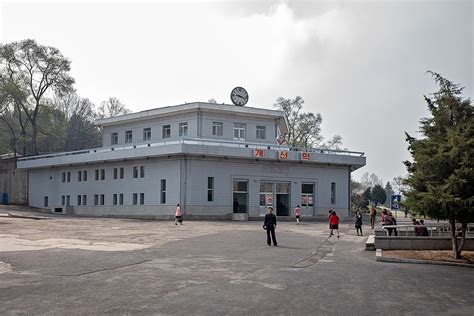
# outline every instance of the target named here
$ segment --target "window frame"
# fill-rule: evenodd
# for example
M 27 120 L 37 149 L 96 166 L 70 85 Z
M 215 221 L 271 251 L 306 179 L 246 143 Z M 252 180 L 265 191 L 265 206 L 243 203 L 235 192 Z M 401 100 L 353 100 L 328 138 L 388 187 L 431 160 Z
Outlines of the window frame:
M 188 136 L 188 122 L 182 122 L 180 123 L 179 124 L 179 135 L 180 137 L 184 137 Z
M 112 132 L 111 135 L 111 145 L 117 145 L 118 143 L 118 132 Z
M 214 177 L 208 177 L 207 190 L 207 201 L 209 202 L 213 202 L 214 200 L 214 191 L 215 181 Z
M 213 121 L 212 124 L 212 135 L 215 136 L 223 136 L 223 122 L 215 121 Z M 219 132 L 220 130 L 220 134 Z
M 233 134 L 233 139 L 236 140 L 246 140 L 246 124 L 244 123 L 234 123 Z M 236 131 L 238 135 L 236 138 Z M 243 133 L 243 138 L 242 136 Z
M 330 195 L 331 200 L 331 204 L 336 204 L 336 182 L 331 182 L 331 197 Z
M 166 194 L 167 190 L 166 183 L 166 179 L 161 179 L 160 182 L 160 204 L 165 204 L 166 202 Z
M 266 126 L 261 125 L 257 125 L 256 128 L 256 139 L 265 140 L 266 138 Z M 262 136 L 263 133 L 263 137 L 258 137 L 261 136 Z
M 133 130 L 127 130 L 129 131 L 125 131 L 125 142 L 126 144 L 134 142 L 133 141 Z
M 148 128 L 143 128 L 143 141 L 150 141 L 151 139 L 151 127 L 146 127 Z
M 162 139 L 166 139 L 171 138 L 171 125 L 169 124 L 167 124 L 162 126 Z

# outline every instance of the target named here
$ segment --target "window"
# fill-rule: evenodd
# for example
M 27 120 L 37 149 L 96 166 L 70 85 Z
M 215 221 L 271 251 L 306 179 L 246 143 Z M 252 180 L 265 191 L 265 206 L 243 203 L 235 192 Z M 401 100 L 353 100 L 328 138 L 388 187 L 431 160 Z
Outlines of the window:
M 171 129 L 170 125 L 164 125 L 162 128 L 162 138 L 170 138 L 171 134 Z
M 44 207 L 48 207 L 49 201 L 47 200 L 49 200 L 48 196 L 44 196 Z
M 78 171 L 78 181 L 81 182 L 82 180 L 82 171 Z
M 336 204 L 336 184 L 335 182 L 331 182 L 331 204 Z
M 179 123 L 179 136 L 187 136 L 188 134 L 188 123 L 186 122 L 181 122 L 183 123 Z
M 99 171 L 97 168 L 95 171 L 95 179 L 96 181 L 99 180 Z
M 138 178 L 138 167 L 133 167 L 133 178 Z
M 140 178 L 144 178 L 145 176 L 145 168 L 146 167 L 142 166 L 140 168 Z
M 125 143 L 132 143 L 133 139 L 133 133 L 130 129 L 129 131 L 126 131 L 125 134 Z
M 223 122 L 213 122 L 212 125 L 212 135 L 217 136 L 223 136 Z
M 234 123 L 234 139 L 239 140 L 245 140 L 245 124 L 239 123 Z
M 106 195 L 102 194 L 100 196 L 100 205 L 104 205 L 105 203 L 105 196 Z
M 115 145 L 118 144 L 118 134 L 116 131 L 115 133 L 111 133 L 111 145 Z
M 82 195 L 82 203 L 85 207 L 87 204 L 87 195 Z
M 118 177 L 118 168 L 114 168 L 113 171 L 113 179 L 117 179 Z
M 105 180 L 105 169 L 101 169 L 101 174 L 100 172 L 101 176 L 101 180 Z
M 71 180 L 71 173 L 69 172 L 67 172 L 67 182 L 70 182 Z
M 207 201 L 213 201 L 214 182 L 214 177 L 208 177 L 207 194 Z
M 161 204 L 167 203 L 166 202 L 166 179 L 161 179 Z
M 124 179 L 124 169 L 122 166 L 120 169 L 120 179 Z
M 256 138 L 259 139 L 266 139 L 266 126 L 257 126 L 256 133 Z
M 113 194 L 113 205 L 117 205 L 117 194 Z
M 65 195 L 62 195 L 61 200 L 61 205 L 64 206 L 65 204 Z
M 145 141 L 149 141 L 151 138 L 151 128 L 144 128 L 143 131 L 143 140 Z
M 99 203 L 99 196 L 100 195 L 96 194 L 94 196 L 94 205 L 96 205 L 96 207 Z
M 62 181 L 63 183 L 66 182 L 66 173 L 64 172 L 62 172 Z
M 145 199 L 144 193 L 140 193 L 140 205 L 144 205 L 144 197 Z
M 133 205 L 137 205 L 138 195 L 137 193 L 133 193 Z
M 70 206 L 70 195 L 67 195 L 66 198 L 66 206 Z
M 313 206 L 314 204 L 314 183 L 302 183 L 301 190 L 301 206 Z
M 84 170 L 83 173 L 82 178 L 83 176 L 83 181 L 87 181 L 87 170 Z
M 81 206 L 82 196 L 81 195 L 77 195 L 77 205 L 80 206 Z
M 124 196 L 125 195 L 121 194 L 119 196 L 119 205 L 123 205 L 124 201 Z

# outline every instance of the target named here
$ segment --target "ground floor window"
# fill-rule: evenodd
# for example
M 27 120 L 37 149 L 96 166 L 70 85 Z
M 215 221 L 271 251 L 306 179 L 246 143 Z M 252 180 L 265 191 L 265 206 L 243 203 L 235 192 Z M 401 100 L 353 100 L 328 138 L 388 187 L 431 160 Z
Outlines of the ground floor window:
M 48 207 L 49 203 L 49 201 L 47 200 L 49 200 L 48 196 L 44 196 L 44 207 Z
M 87 195 L 82 195 L 82 203 L 85 207 L 87 204 Z
M 161 195 L 160 193 L 161 199 L 160 197 L 161 204 L 165 204 L 166 202 L 166 179 L 161 179 Z
M 247 213 L 248 199 L 248 180 L 234 180 L 233 185 L 233 213 Z
M 124 196 L 125 195 L 121 194 L 119 196 L 119 205 L 123 205 L 124 201 Z
M 144 205 L 144 200 L 145 198 L 144 193 L 140 193 L 140 205 Z

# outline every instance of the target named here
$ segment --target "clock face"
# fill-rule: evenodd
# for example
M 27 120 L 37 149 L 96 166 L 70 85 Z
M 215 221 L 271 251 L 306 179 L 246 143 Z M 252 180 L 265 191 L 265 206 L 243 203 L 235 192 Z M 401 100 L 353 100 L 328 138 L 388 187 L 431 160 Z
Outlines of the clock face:
M 231 98 L 232 102 L 236 105 L 241 106 L 245 105 L 248 101 L 249 97 L 247 91 L 243 88 L 241 87 L 237 87 L 233 89 L 231 93 Z

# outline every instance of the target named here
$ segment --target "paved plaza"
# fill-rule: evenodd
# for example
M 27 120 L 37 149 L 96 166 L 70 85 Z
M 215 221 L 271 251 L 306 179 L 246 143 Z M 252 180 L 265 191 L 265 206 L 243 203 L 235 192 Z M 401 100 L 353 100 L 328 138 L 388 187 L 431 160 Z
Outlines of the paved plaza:
M 176 226 L 170 221 L 64 217 L 56 216 L 42 220 L 0 217 L 0 314 L 100 314 L 235 315 L 311 315 L 450 314 L 471 315 L 474 308 L 474 269 L 446 266 L 385 263 L 375 261 L 375 252 L 365 252 L 365 237 L 357 237 L 352 224 L 342 224 L 342 238 L 328 237 L 327 225 L 323 223 L 306 223 L 280 222 L 277 227 L 278 247 L 267 247 L 265 233 L 260 222 L 223 222 L 185 221 L 184 226 Z

